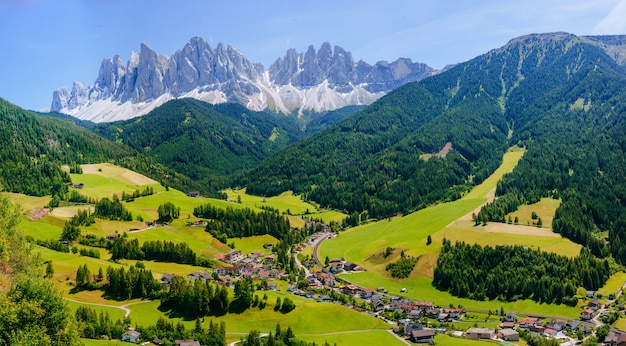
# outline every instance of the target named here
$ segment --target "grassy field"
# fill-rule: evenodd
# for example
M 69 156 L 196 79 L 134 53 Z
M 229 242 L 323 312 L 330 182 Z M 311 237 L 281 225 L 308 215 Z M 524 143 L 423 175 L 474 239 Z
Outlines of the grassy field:
M 351 346 L 372 345 L 387 345 L 392 346 L 396 345 L 400 346 L 405 344 L 388 331 L 384 330 L 363 330 L 361 331 L 352 331 L 340 332 L 323 335 L 296 335 L 297 338 L 308 342 L 314 342 L 319 345 L 323 345 L 326 341 L 331 345 Z
M 626 318 L 619 318 L 613 325 L 613 327 L 622 331 L 626 331 Z
M 127 346 L 128 344 L 127 342 L 123 342 L 119 340 L 103 340 L 85 339 L 81 339 L 81 343 L 82 342 L 84 346 Z
M 42 208 L 50 202 L 51 198 L 50 196 L 41 197 L 29 196 L 20 194 L 5 192 L 8 197 L 17 204 L 21 205 L 22 209 L 25 211 L 29 211 L 34 209 L 38 209 Z
M 241 204 L 253 208 L 259 208 L 263 206 L 268 206 L 277 209 L 281 212 L 288 213 L 292 215 L 298 215 L 307 213 L 306 217 L 323 220 L 326 223 L 341 221 L 345 219 L 347 215 L 337 211 L 332 211 L 320 210 L 316 205 L 304 201 L 298 196 L 293 195 L 293 191 L 287 191 L 277 196 L 267 198 L 259 196 L 249 195 L 245 189 L 235 190 L 229 189 L 224 191 L 227 195 L 229 200 L 234 201 L 241 201 Z M 292 217 L 290 220 L 294 227 L 301 227 L 300 223 L 294 225 Z
M 556 309 L 560 310 L 559 314 L 570 317 L 576 317 L 579 312 L 576 308 L 535 303 L 529 300 L 508 303 L 497 301 L 487 301 L 483 302 L 457 298 L 447 293 L 436 290 L 431 284 L 432 272 L 443 238 L 493 246 L 506 244 L 527 246 L 574 257 L 580 252 L 580 246 L 547 230 L 520 226 L 514 229 L 509 229 L 514 225 L 491 224 L 487 227 L 474 227 L 471 221 L 471 214 L 493 195 L 497 181 L 506 173 L 512 170 L 523 155 L 523 151 L 510 151 L 504 155 L 503 164 L 487 179 L 460 200 L 438 204 L 405 216 L 377 222 L 353 228 L 323 243 L 319 249 L 321 258 L 343 257 L 366 268 L 366 272 L 341 275 L 346 279 L 366 287 L 386 287 L 390 294 L 400 294 L 400 288 L 407 288 L 408 292 L 402 294 L 414 299 L 431 301 L 444 306 L 451 304 L 460 305 L 467 309 L 494 310 L 502 307 L 507 311 L 548 314 Z M 402 280 L 392 278 L 385 272 L 385 266 L 399 257 L 402 250 L 406 254 L 418 257 L 418 262 L 410 277 Z M 383 253 L 387 247 L 394 248 L 390 257 L 384 258 Z M 426 245 L 426 240 L 429 234 L 432 238 L 432 245 Z
M 229 238 L 227 243 L 234 243 L 237 250 L 241 250 L 243 254 L 249 254 L 255 251 L 260 250 L 269 255 L 272 251 L 268 249 L 264 249 L 263 245 L 267 243 L 274 245 L 278 243 L 277 239 L 270 235 L 261 235 L 257 236 L 238 238 Z
M 388 329 L 389 325 L 378 319 L 335 304 L 325 303 L 319 303 L 285 293 L 269 291 L 256 293 L 261 297 L 265 292 L 268 296 L 268 305 L 263 311 L 253 307 L 240 314 L 229 314 L 217 317 L 213 316 L 206 316 L 204 324 L 206 328 L 211 320 L 215 322 L 225 322 L 227 331 L 227 340 L 232 341 L 238 340 L 242 333 L 248 333 L 251 329 L 256 329 L 262 332 L 274 331 L 277 322 L 284 328 L 291 327 L 297 336 L 303 335 L 320 334 L 373 329 L 383 330 Z M 144 325 L 154 324 L 162 313 L 158 311 L 159 301 L 140 303 L 127 306 L 131 311 L 130 317 L 133 324 Z M 294 301 L 297 306 L 295 310 L 287 314 L 272 311 L 277 297 L 288 297 Z M 171 318 L 174 323 L 180 321 L 188 328 L 192 328 L 195 321 L 188 321 L 178 318 Z
M 517 216 L 520 225 L 531 225 L 536 221 L 531 218 L 533 210 L 542 220 L 543 228 L 551 228 L 553 217 L 557 208 L 560 206 L 561 201 L 550 198 L 543 198 L 538 202 L 531 205 L 523 205 L 519 207 L 517 211 L 508 214 L 507 216 L 514 220 Z
M 98 306 L 86 304 L 82 304 L 71 301 L 65 301 L 73 314 L 75 314 L 76 310 L 81 306 L 85 306 L 95 310 L 98 315 L 102 312 L 108 312 L 109 315 L 112 321 L 118 321 L 116 320 L 124 321 L 125 311 L 119 308 Z
M 626 273 L 622 271 L 614 274 L 607 281 L 604 286 L 596 292 L 604 296 L 608 296 L 610 294 L 616 294 L 621 287 L 626 283 Z

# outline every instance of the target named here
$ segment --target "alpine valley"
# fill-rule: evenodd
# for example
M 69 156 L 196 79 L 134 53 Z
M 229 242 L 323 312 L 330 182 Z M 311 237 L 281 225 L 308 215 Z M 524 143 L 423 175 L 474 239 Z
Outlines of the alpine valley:
M 54 92 L 51 113 L 33 113 L 0 99 L 0 185 L 4 190 L 0 202 L 0 344 L 100 345 L 100 339 L 221 346 L 241 339 L 242 345 L 403 345 L 410 342 L 471 345 L 503 340 L 517 345 L 604 344 L 617 345 L 626 340 L 625 294 L 626 274 L 626 36 L 578 36 L 561 32 L 522 36 L 473 59 L 438 71 L 407 59 L 375 63 L 355 62 L 349 52 L 326 43 L 301 54 L 291 49 L 266 70 L 229 46 L 211 47 L 199 37 L 168 58 L 143 45 L 125 64 L 119 56 L 103 61 L 94 86 L 80 84 Z M 19 203 L 29 213 L 26 219 L 14 205 Z

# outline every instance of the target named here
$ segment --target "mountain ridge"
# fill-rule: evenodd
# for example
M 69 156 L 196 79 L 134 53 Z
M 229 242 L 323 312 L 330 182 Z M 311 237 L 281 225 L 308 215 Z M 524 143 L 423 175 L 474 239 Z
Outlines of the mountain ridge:
M 141 44 L 139 53 L 133 52 L 125 66 L 123 59 L 118 55 L 102 61 L 97 78 L 92 86 L 76 81 L 71 88 L 60 88 L 53 93 L 51 111 L 65 113 L 81 119 L 96 122 L 106 122 L 127 119 L 142 115 L 172 99 L 190 97 L 214 104 L 228 102 L 239 103 L 254 111 L 266 110 L 279 113 L 300 115 L 307 111 L 322 112 L 354 105 L 368 105 L 386 93 L 404 84 L 422 79 L 437 72 L 430 67 L 403 57 L 393 62 L 380 61 L 373 65 L 360 60 L 355 63 L 351 53 L 338 46 L 332 47 L 327 41 L 317 51 L 311 44 L 305 53 L 299 53 L 294 49 L 289 49 L 283 58 L 278 58 L 266 71 L 262 64 L 250 62 L 237 48 L 219 43 L 214 49 L 202 38 L 194 37 L 180 50 L 168 57 L 157 53 L 150 49 L 146 43 Z

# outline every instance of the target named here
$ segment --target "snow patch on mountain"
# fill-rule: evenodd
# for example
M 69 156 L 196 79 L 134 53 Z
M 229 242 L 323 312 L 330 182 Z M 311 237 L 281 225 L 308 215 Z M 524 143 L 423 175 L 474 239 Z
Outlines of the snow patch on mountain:
M 54 92 L 51 110 L 72 115 L 80 119 L 101 122 L 124 120 L 143 115 L 173 98 L 191 97 L 214 104 L 228 102 L 237 102 L 254 111 L 266 110 L 288 114 L 300 114 L 309 110 L 320 112 L 352 105 L 368 105 L 395 88 L 406 83 L 420 80 L 434 74 L 434 70 L 426 65 L 402 58 L 390 63 L 383 61 L 370 65 L 362 61 L 354 62 L 351 53 L 336 45 L 332 50 L 329 43 L 324 43 L 317 52 L 311 45 L 306 53 L 298 53 L 290 48 L 284 58 L 280 58 L 266 71 L 261 64 L 252 63 L 236 48 L 219 43 L 215 49 L 200 37 L 194 37 L 183 48 L 169 57 L 153 52 L 146 43 L 141 44 L 139 53 L 133 51 L 125 67 L 120 55 L 102 61 L 98 76 L 92 87 L 76 81 L 71 89 L 61 88 Z

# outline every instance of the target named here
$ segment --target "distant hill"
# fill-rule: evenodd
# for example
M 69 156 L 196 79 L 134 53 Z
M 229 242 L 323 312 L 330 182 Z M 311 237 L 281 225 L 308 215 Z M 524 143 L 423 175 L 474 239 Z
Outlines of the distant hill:
M 523 36 L 512 40 L 508 44 L 430 78 L 403 86 L 353 116 L 285 149 L 244 174 L 239 175 L 232 184 L 247 186 L 249 192 L 262 195 L 273 195 L 285 190 L 293 190 L 320 204 L 352 212 L 367 212 L 369 216 L 384 217 L 400 212 L 409 212 L 434 202 L 459 198 L 471 185 L 481 182 L 497 167 L 505 150 L 512 145 L 524 146 L 528 151 L 513 173 L 505 177 L 498 190 L 499 195 L 529 203 L 543 196 L 562 198 L 563 202 L 557 211 L 553 228 L 573 240 L 589 246 L 596 256 L 614 255 L 626 258 L 623 241 L 626 237 L 626 121 L 626 74 L 617 54 L 606 53 L 616 51 L 623 40 L 614 38 L 599 40 L 562 33 Z M 608 246 L 596 233 L 608 230 Z M 426 155 L 438 153 L 443 148 L 451 148 L 446 155 Z
M 2 143 L 0 150 L 0 161 L 2 165 L 0 172 L 0 186 L 7 191 L 36 195 L 44 195 L 54 193 L 53 189 L 58 188 L 68 177 L 60 168 L 61 164 L 100 162 L 135 155 L 135 151 L 128 147 L 111 142 L 79 126 L 68 120 L 39 116 L 0 99 L 0 136 Z
M 201 181 L 227 175 L 245 168 L 250 168 L 289 144 L 297 141 L 305 135 L 294 118 L 270 113 L 251 111 L 238 104 L 229 104 L 213 105 L 193 99 L 179 99 L 170 101 L 140 118 L 119 122 L 98 124 L 92 130 L 109 139 L 123 143 L 152 158 L 156 161 L 192 178 Z
M 137 171 L 168 185 L 176 187 L 184 191 L 193 190 L 200 190 L 209 195 L 218 197 L 222 195 L 210 187 L 205 187 L 185 176 L 156 162 L 126 145 L 108 140 L 77 124 L 88 125 L 90 124 L 74 119 L 66 119 L 61 115 L 29 112 L 0 98 L 0 136 L 1 140 L 0 157 L 2 164 L 0 171 L 0 190 L 39 196 L 61 194 L 65 191 L 65 182 L 69 180 L 69 175 L 61 169 L 61 165 L 69 165 L 89 163 L 112 162 Z

